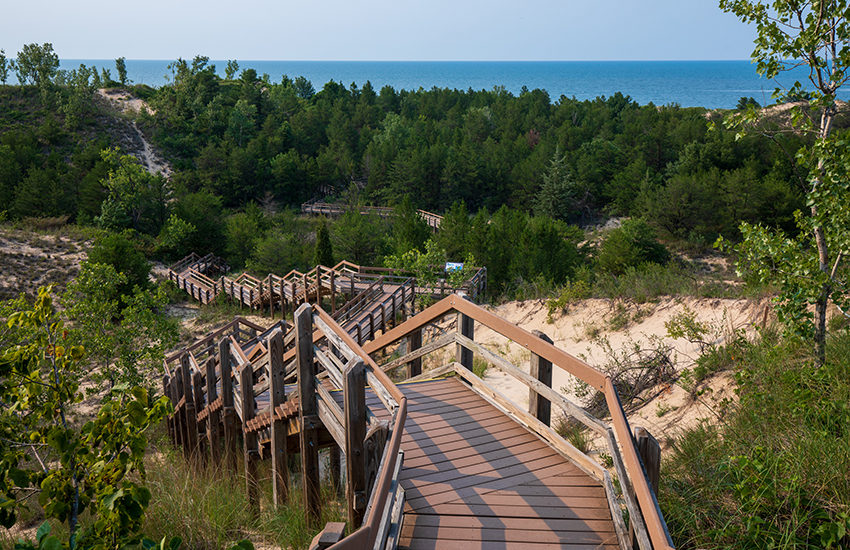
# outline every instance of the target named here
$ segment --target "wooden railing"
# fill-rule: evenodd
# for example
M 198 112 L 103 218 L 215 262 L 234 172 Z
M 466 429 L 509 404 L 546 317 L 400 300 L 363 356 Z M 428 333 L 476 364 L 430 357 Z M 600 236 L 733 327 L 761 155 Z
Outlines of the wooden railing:
M 362 347 L 366 352 L 373 355 L 394 345 L 403 338 L 412 343 L 406 354 L 381 366 L 383 370 L 389 371 L 421 360 L 424 355 L 449 346 L 456 346 L 456 360 L 444 367 L 421 374 L 411 368 L 412 380 L 455 373 L 486 399 L 504 411 L 604 485 L 621 546 L 631 548 L 632 544 L 625 526 L 610 476 L 607 470 L 561 437 L 550 426 L 550 407 L 554 405 L 605 439 L 620 483 L 637 543 L 642 550 L 672 548 L 672 542 L 639 454 L 615 387 L 609 377 L 580 360 L 555 347 L 544 335 L 532 334 L 486 311 L 458 294 L 446 298 Z M 551 389 L 551 370 L 547 383 L 545 374 L 539 374 L 553 366 L 566 371 L 604 394 L 611 418 L 610 426 L 591 415 L 559 393 Z M 473 373 L 473 357 L 477 354 L 496 368 L 512 376 L 529 388 L 529 410 L 523 409 Z M 474 341 L 474 323 L 479 323 L 531 353 L 531 375 L 513 365 L 503 357 Z M 445 335 L 423 346 L 421 334 L 426 326 L 445 321 L 446 316 L 457 313 L 457 333 Z
M 346 499 L 353 533 L 339 543 L 341 548 L 361 548 L 364 540 L 370 549 L 380 542 L 382 549 L 389 535 L 399 532 L 404 494 L 398 482 L 403 456 L 399 446 L 407 411 L 406 399 L 382 370 L 339 324 L 325 311 L 305 303 L 296 311 L 294 331 L 283 321 L 265 330 L 239 318 L 184 350 L 167 358 L 163 389 L 176 407 L 167 428 L 175 444 L 182 446 L 188 461 L 225 462 L 234 469 L 239 450 L 237 434 L 241 430 L 247 495 L 254 513 L 259 514 L 259 493 L 258 460 L 271 456 L 274 505 L 283 505 L 289 497 L 288 450 L 296 437 L 301 457 L 304 505 L 314 519 L 320 516 L 318 449 L 332 445 L 344 450 L 346 458 Z M 379 422 L 365 404 L 366 385 L 375 392 L 390 414 L 390 422 Z M 298 389 L 287 394 L 286 380 L 294 375 Z M 335 400 L 326 384 L 342 392 L 342 404 Z M 322 368 L 322 379 L 317 377 L 318 367 Z
M 301 205 L 302 213 L 315 215 L 332 216 L 340 216 L 345 213 L 352 210 L 364 215 L 374 214 L 385 218 L 395 216 L 395 209 L 390 207 L 385 207 L 363 206 L 353 207 L 348 205 L 335 203 L 327 203 L 319 201 L 309 201 Z M 420 217 L 435 231 L 439 228 L 443 220 L 443 216 L 422 210 L 416 210 Z

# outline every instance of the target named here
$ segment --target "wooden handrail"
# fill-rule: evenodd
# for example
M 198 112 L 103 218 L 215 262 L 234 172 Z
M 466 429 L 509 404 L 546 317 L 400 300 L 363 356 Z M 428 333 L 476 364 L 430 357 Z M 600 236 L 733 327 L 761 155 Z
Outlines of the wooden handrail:
M 672 549 L 672 544 L 653 492 L 648 483 L 633 441 L 629 425 L 610 377 L 525 330 L 498 317 L 458 295 L 451 295 L 376 339 L 363 345 L 363 351 L 367 356 L 436 321 L 452 311 L 461 313 L 506 337 L 533 353 L 550 361 L 556 366 L 580 379 L 602 392 L 605 396 L 618 442 L 624 451 L 625 464 L 633 485 L 646 525 L 647 531 L 655 549 Z

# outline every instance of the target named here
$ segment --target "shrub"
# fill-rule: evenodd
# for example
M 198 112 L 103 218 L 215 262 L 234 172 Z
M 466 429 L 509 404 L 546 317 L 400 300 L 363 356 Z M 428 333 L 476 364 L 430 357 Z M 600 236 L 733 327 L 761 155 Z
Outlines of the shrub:
M 624 273 L 627 268 L 649 263 L 664 265 L 670 260 L 670 255 L 666 248 L 657 241 L 654 230 L 642 218 L 624 220 L 621 227 L 612 230 L 607 236 L 600 246 L 597 257 L 597 265 L 603 271 L 616 275 Z

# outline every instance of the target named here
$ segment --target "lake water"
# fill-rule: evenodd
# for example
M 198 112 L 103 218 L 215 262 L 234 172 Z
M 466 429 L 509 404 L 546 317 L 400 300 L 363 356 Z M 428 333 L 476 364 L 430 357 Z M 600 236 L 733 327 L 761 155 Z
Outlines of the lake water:
M 344 61 L 239 61 L 240 69 L 253 68 L 260 75 L 267 73 L 273 82 L 279 82 L 284 74 L 292 78 L 304 75 L 318 91 L 330 80 L 349 86 L 352 82 L 361 87 L 368 80 L 377 92 L 386 84 L 398 90 L 412 90 L 437 88 L 488 90 L 500 85 L 517 96 L 523 87 L 546 90 L 554 103 L 562 95 L 583 100 L 612 95 L 619 91 L 642 105 L 652 102 L 657 105 L 677 103 L 684 107 L 733 108 L 742 96 L 753 97 L 761 104 L 772 103 L 771 95 L 777 84 L 757 75 L 754 64 L 747 60 L 737 61 L 650 61 L 566 62 L 388 62 Z M 167 84 L 172 73 L 167 67 L 171 60 L 126 60 L 128 76 L 132 81 L 158 87 Z M 82 63 L 110 69 L 114 79 L 116 75 L 113 60 L 61 60 L 62 69 L 76 68 Z M 786 86 L 805 79 L 806 71 L 796 71 L 791 78 L 785 77 L 782 82 Z M 227 61 L 210 61 L 222 77 Z M 850 100 L 850 89 L 838 95 L 841 100 Z

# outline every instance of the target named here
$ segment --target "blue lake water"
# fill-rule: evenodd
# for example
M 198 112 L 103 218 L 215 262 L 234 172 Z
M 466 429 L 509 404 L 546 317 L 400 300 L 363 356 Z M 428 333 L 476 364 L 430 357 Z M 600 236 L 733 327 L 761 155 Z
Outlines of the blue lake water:
M 747 60 L 737 61 L 646 61 L 538 62 L 383 62 L 361 61 L 239 61 L 240 69 L 253 68 L 259 75 L 268 74 L 273 82 L 279 82 L 284 74 L 292 78 L 303 76 L 312 82 L 317 91 L 326 83 L 332 80 L 348 86 L 352 83 L 362 86 L 368 80 L 377 92 L 386 84 L 398 90 L 412 90 L 438 88 L 486 90 L 499 86 L 516 95 L 524 88 L 546 90 L 554 103 L 562 95 L 583 100 L 621 92 L 642 105 L 652 102 L 657 105 L 676 103 L 684 107 L 733 108 L 742 96 L 753 97 L 761 104 L 773 103 L 771 96 L 777 84 L 757 75 L 754 64 Z M 126 60 L 128 76 L 133 82 L 159 87 L 167 84 L 172 73 L 167 67 L 171 60 Z M 116 73 L 113 60 L 62 60 L 61 69 L 77 68 L 81 63 L 109 68 L 114 78 Z M 805 70 L 797 70 L 791 77 L 785 76 L 781 83 L 789 87 L 796 80 L 805 81 Z M 210 61 L 222 77 L 228 61 Z M 850 89 L 839 94 L 841 100 L 850 100 Z

